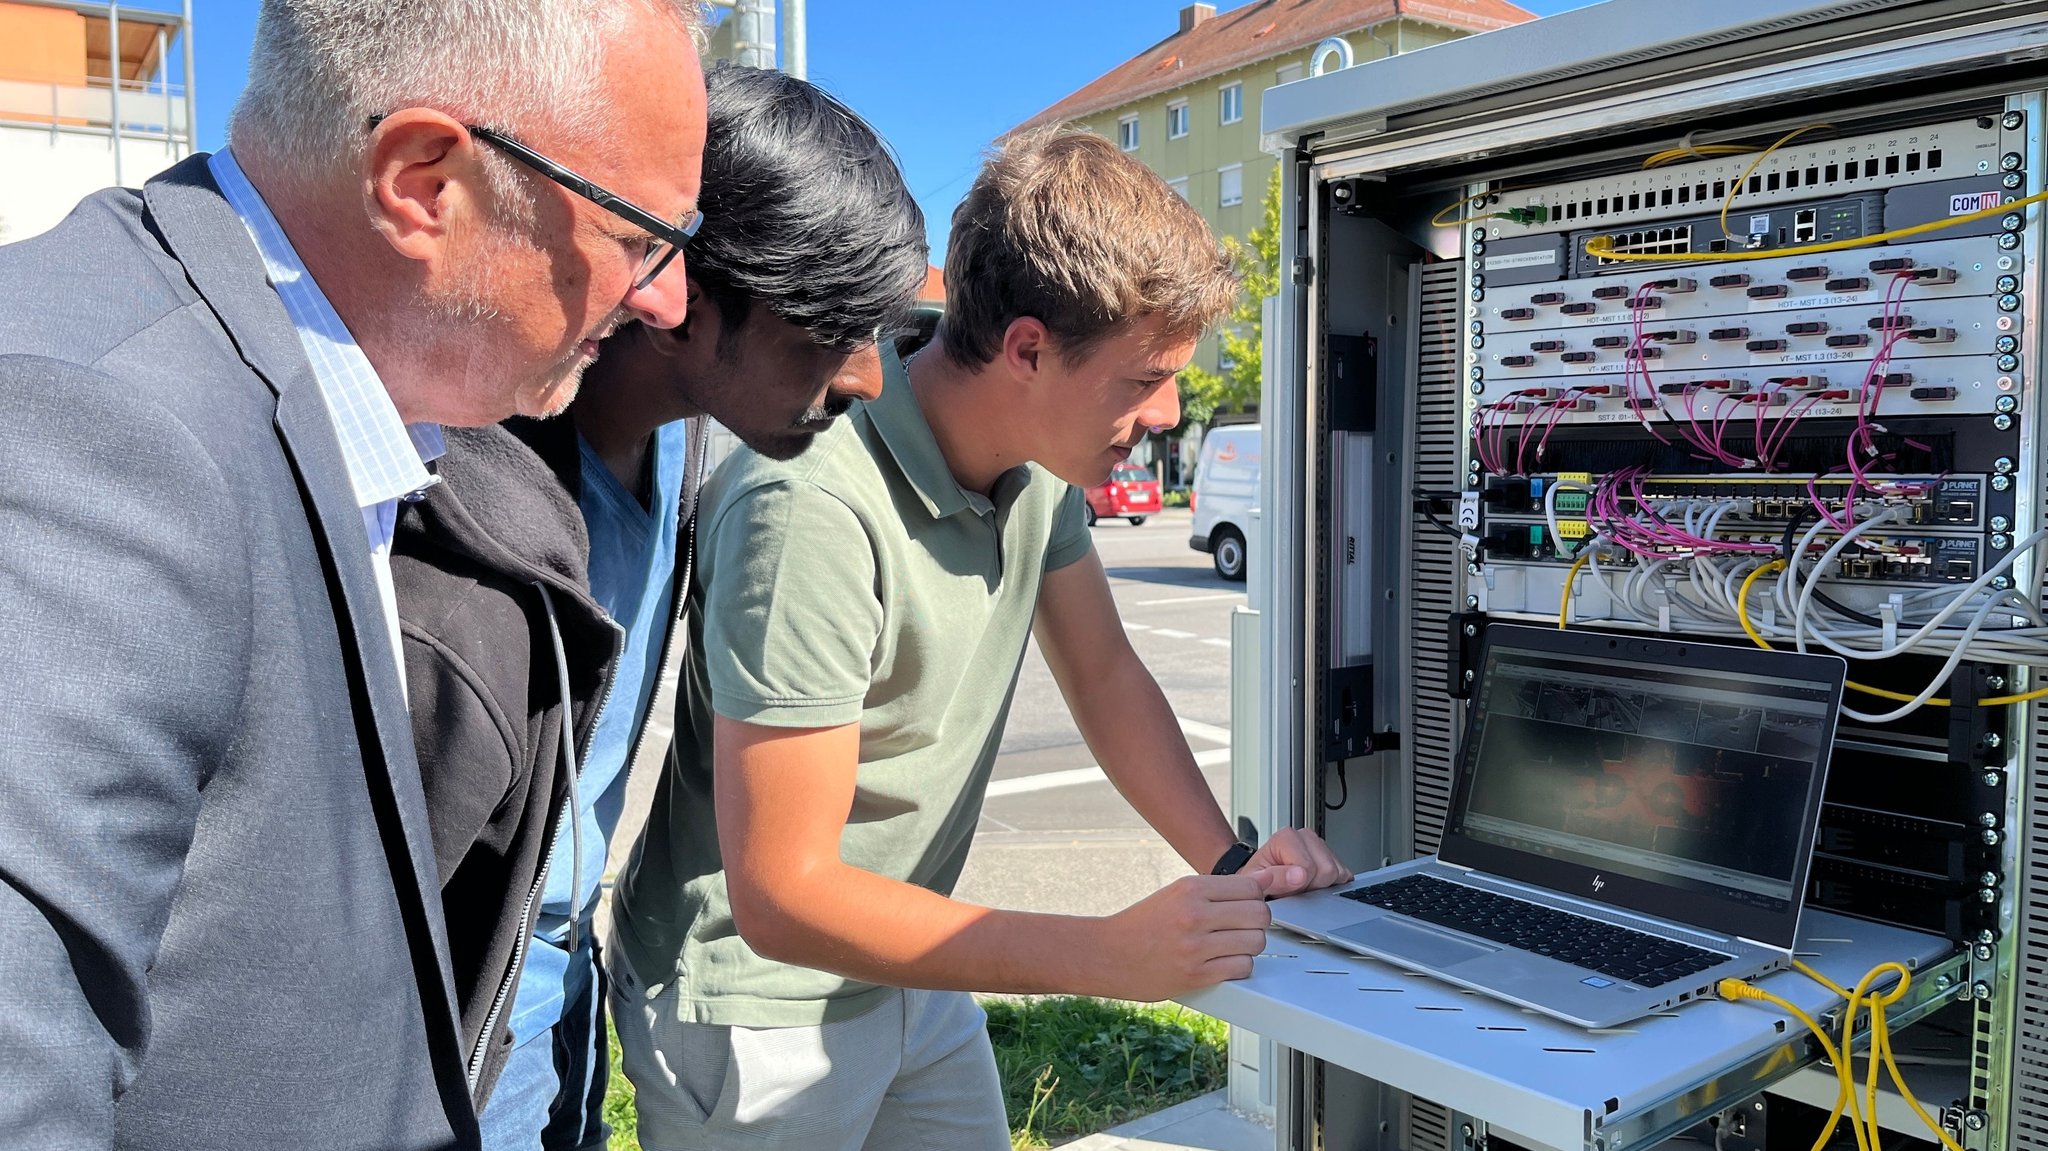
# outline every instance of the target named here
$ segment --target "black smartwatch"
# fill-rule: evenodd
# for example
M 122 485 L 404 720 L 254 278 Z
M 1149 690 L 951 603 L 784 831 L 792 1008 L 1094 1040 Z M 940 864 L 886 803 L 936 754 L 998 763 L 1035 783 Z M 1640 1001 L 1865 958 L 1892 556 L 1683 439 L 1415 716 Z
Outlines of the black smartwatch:
M 1213 875 L 1230 875 L 1238 873 L 1254 855 L 1256 849 L 1249 844 L 1239 841 L 1231 845 L 1220 857 L 1210 872 Z

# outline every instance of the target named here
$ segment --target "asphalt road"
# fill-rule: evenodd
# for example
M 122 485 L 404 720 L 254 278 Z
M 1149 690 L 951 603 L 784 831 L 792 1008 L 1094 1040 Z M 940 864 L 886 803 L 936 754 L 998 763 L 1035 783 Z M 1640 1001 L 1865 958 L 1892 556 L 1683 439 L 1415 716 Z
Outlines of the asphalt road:
M 1189 870 L 1103 777 L 1075 727 L 1035 643 L 1027 653 L 976 841 L 955 896 L 967 901 L 1001 908 L 1092 915 L 1114 913 Z M 1094 543 L 1111 583 L 1126 632 L 1170 701 L 1220 803 L 1228 810 L 1229 619 L 1245 601 L 1243 583 L 1227 583 L 1215 575 L 1208 556 L 1189 549 L 1190 517 L 1184 510 L 1171 510 L 1136 528 L 1121 520 L 1103 521 L 1093 529 Z
M 1034 642 L 1026 656 L 977 838 L 955 897 L 989 907 L 1100 916 L 1120 910 L 1189 870 L 1099 773 Z M 1229 619 L 1245 601 L 1243 583 L 1227 583 L 1215 575 L 1208 556 L 1189 549 L 1190 514 L 1171 509 L 1136 528 L 1121 520 L 1104 521 L 1093 529 L 1094 544 L 1109 577 L 1127 634 L 1167 696 L 1219 802 L 1228 812 Z M 614 844 L 610 870 L 623 865 L 652 796 L 655 772 L 633 778 L 622 827 Z

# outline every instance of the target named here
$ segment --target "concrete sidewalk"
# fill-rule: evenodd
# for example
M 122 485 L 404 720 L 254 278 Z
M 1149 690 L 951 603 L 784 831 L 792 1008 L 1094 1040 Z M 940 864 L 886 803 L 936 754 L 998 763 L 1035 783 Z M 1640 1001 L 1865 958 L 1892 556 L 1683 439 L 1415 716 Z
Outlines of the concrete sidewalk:
M 1061 1146 L 1060 1151 L 1274 1151 L 1276 1135 L 1271 1127 L 1229 1109 L 1225 1090 L 1219 1090 L 1159 1112 Z

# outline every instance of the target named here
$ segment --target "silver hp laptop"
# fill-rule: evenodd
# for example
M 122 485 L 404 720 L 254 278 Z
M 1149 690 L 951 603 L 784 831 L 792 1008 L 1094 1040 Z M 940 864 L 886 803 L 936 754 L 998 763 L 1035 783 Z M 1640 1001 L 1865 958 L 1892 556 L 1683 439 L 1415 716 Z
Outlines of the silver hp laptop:
M 1610 1027 L 1708 994 L 1722 977 L 1748 978 L 1790 965 L 1846 667 L 1840 658 L 1590 632 L 1497 625 L 1487 629 L 1441 853 L 1367 874 L 1351 885 L 1273 901 L 1275 924 L 1586 1027 Z

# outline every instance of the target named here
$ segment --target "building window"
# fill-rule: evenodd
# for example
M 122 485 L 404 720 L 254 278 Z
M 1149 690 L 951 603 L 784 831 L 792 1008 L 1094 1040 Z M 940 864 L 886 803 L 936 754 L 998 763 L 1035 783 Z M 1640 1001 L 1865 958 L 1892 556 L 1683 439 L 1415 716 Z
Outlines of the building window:
M 1140 138 L 1140 124 L 1138 116 L 1129 116 L 1118 119 L 1118 141 L 1121 149 L 1128 152 L 1138 150 Z
M 1189 180 L 1186 176 L 1167 181 L 1169 188 L 1184 200 L 1189 199 Z
M 1241 164 L 1235 164 L 1219 169 L 1219 205 L 1225 207 L 1241 204 L 1243 198 L 1243 173 Z
M 1305 77 L 1305 66 L 1300 63 L 1293 63 L 1278 69 L 1276 73 L 1276 86 L 1294 82 Z
M 1188 135 L 1190 121 L 1188 104 L 1184 99 L 1168 105 L 1166 111 L 1167 139 L 1179 139 Z
M 1243 116 L 1243 89 L 1241 82 L 1232 84 L 1221 89 L 1220 98 L 1221 124 L 1229 124 L 1239 122 Z

